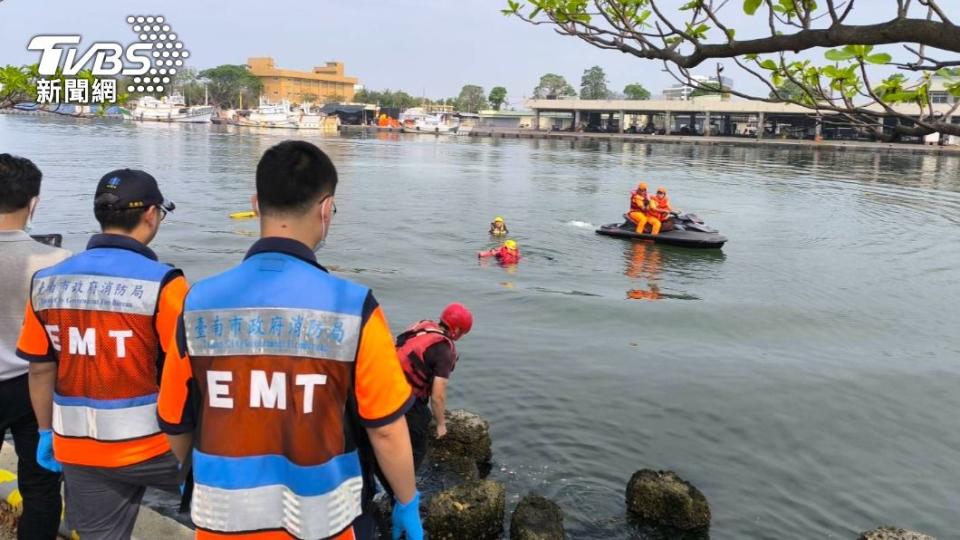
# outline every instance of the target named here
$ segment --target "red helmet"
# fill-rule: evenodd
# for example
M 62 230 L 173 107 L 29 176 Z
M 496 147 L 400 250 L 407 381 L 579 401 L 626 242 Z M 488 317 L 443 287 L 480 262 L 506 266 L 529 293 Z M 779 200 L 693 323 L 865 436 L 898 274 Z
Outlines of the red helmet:
M 473 322 L 473 317 L 471 313 L 463 304 L 457 303 L 450 303 L 443 311 L 439 320 L 459 338 L 466 334 L 471 330 Z

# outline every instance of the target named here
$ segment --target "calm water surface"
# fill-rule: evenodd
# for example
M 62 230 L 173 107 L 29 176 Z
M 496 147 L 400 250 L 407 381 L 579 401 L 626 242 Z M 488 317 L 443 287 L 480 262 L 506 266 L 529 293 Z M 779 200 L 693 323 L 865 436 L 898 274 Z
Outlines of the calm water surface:
M 511 503 L 531 489 L 556 499 L 567 513 L 567 528 L 572 538 L 642 538 L 624 520 L 624 485 L 632 472 L 643 467 L 674 469 L 705 492 L 715 513 L 710 538 L 854 538 L 857 532 L 887 522 L 946 538 L 956 537 L 960 521 L 960 309 L 960 159 L 955 157 L 730 147 L 393 136 L 357 138 L 201 126 L 106 124 L 0 116 L 0 150 L 30 156 L 46 173 L 36 232 L 63 232 L 67 246 L 77 251 L 96 227 L 91 210 L 94 184 L 108 169 L 140 166 L 157 176 L 165 193 L 179 204 L 152 247 L 195 281 L 238 262 L 257 233 L 256 223 L 231 221 L 226 214 L 247 209 L 257 159 L 269 145 L 297 135 L 313 140 L 332 156 L 341 173 L 336 222 L 319 259 L 340 274 L 373 287 L 395 331 L 417 319 L 435 316 L 447 301 L 461 300 L 474 310 L 478 323 L 463 343 L 448 405 L 476 410 L 492 422 L 496 465 L 491 477 L 507 484 Z M 594 226 L 617 220 L 626 209 L 628 191 L 640 179 L 667 186 L 676 207 L 695 211 L 731 239 L 722 252 L 697 252 L 595 236 Z M 526 258 L 514 271 L 477 263 L 475 252 L 492 244 L 484 231 L 494 215 L 504 215 Z M 644 291 L 659 292 L 661 300 L 632 300 Z

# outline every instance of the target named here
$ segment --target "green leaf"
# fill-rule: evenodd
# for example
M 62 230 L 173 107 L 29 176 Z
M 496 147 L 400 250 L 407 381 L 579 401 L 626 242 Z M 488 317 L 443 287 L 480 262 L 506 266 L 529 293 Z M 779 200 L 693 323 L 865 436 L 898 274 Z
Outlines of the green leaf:
M 744 0 L 743 8 L 745 13 L 749 15 L 754 15 L 764 0 Z
M 529 14 L 529 18 L 533 19 L 534 18 L 542 11 L 542 7 L 538 6 Z
M 758 56 L 758 54 L 754 53 L 750 53 L 745 55 L 744 54 L 744 59 L 748 61 L 753 61 L 757 60 Z
M 956 69 L 946 68 L 942 68 L 936 72 L 937 76 L 948 79 L 952 79 L 960 75 L 960 68 Z
M 951 95 L 955 97 L 960 97 L 960 83 L 945 85 L 945 87 L 949 93 Z
M 772 82 L 775 87 L 779 87 L 783 85 L 784 80 L 782 76 L 777 72 L 773 73 L 771 78 Z
M 822 70 L 823 75 L 829 78 L 834 79 L 838 77 L 840 72 L 836 67 L 832 66 L 825 66 Z
M 759 66 L 764 69 L 774 71 L 778 69 L 778 65 L 774 60 L 770 59 L 766 59 L 759 63 Z
M 900 92 L 894 92 L 885 94 L 881 96 L 883 101 L 888 103 L 909 102 L 916 100 L 918 96 L 918 93 L 914 91 L 902 91 Z
M 878 54 L 869 55 L 865 57 L 865 61 L 872 64 L 885 64 L 889 63 L 892 59 L 891 55 L 887 53 L 876 53 Z
M 736 30 L 731 28 L 729 28 L 725 31 L 727 35 L 730 40 L 733 40 L 735 36 Z
M 831 49 L 826 52 L 825 56 L 828 60 L 835 61 L 842 61 L 851 60 L 857 56 L 853 53 L 845 50 Z

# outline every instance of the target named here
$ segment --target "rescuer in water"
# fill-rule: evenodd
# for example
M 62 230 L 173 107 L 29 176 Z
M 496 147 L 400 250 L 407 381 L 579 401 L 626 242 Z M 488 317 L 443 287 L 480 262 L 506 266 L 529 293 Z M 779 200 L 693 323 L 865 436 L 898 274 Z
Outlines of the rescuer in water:
M 504 265 L 510 265 L 518 263 L 521 257 L 517 243 L 513 240 L 506 240 L 501 247 L 479 252 L 477 258 L 496 257 L 499 262 Z

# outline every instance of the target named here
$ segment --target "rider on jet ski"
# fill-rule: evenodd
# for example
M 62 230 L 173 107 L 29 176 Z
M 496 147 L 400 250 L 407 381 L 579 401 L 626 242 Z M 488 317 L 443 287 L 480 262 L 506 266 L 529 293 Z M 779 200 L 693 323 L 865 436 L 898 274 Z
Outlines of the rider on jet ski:
M 641 182 L 637 187 L 636 191 L 632 193 L 630 211 L 627 215 L 628 219 L 636 224 L 636 232 L 640 234 L 644 233 L 645 226 L 649 224 L 651 230 L 649 234 L 656 235 L 662 230 L 665 232 L 674 228 L 668 220 L 672 212 L 677 212 L 671 207 L 665 187 L 659 187 L 654 198 L 648 195 L 646 182 Z M 666 228 L 662 228 L 665 224 Z
M 664 232 L 675 229 L 673 223 L 669 220 L 671 213 L 679 213 L 679 211 L 671 207 L 665 186 L 659 186 L 655 195 L 651 200 L 650 208 L 647 212 L 648 223 L 651 223 L 651 234 L 655 235 L 662 231 Z

